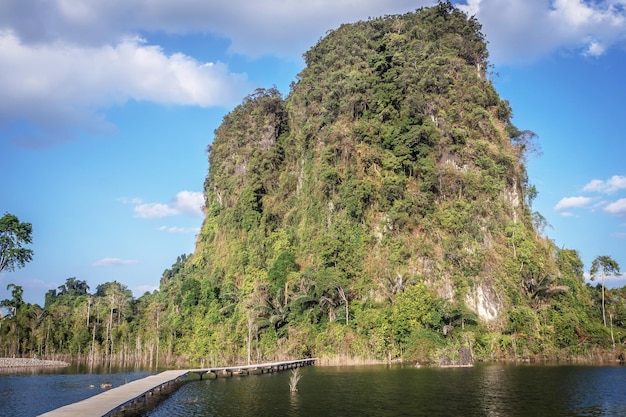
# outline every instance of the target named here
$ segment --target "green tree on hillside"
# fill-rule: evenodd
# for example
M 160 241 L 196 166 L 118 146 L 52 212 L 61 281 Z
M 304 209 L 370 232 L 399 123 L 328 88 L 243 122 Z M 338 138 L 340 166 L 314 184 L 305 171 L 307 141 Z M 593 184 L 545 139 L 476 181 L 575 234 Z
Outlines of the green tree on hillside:
M 7 284 L 7 291 L 11 290 L 11 299 L 5 299 L 0 302 L 0 307 L 4 307 L 10 309 L 9 313 L 13 316 L 16 314 L 18 309 L 24 304 L 23 297 L 23 290 L 22 286 L 17 285 L 13 284 Z
M 58 287 L 58 295 L 60 296 L 68 294 L 75 296 L 85 295 L 89 292 L 89 287 L 86 281 L 82 280 L 79 280 L 75 277 L 66 278 L 66 283 Z
M 16 268 L 20 268 L 24 267 L 26 263 L 32 260 L 33 254 L 33 250 L 21 246 L 32 243 L 32 225 L 29 223 L 23 223 L 14 215 L 7 212 L 0 220 L 0 272 L 6 269 L 11 272 Z M 6 290 L 12 289 L 13 300 L 16 300 L 15 296 L 18 295 L 21 303 L 22 287 L 9 284 Z M 0 307 L 13 307 L 13 315 L 19 306 L 11 304 L 11 300 L 3 300 Z
M 24 267 L 26 263 L 32 260 L 33 255 L 33 251 L 27 248 L 23 248 L 22 245 L 32 243 L 32 224 L 20 222 L 16 216 L 6 212 L 0 220 L 0 273 L 5 269 L 12 271 L 16 268 L 20 268 Z
M 618 263 L 609 256 L 597 256 L 592 263 L 590 272 L 591 280 L 595 281 L 599 276 L 601 280 L 602 296 L 602 313 L 604 326 L 606 327 L 605 302 L 605 280 L 607 275 L 613 275 L 620 274 L 620 268 Z

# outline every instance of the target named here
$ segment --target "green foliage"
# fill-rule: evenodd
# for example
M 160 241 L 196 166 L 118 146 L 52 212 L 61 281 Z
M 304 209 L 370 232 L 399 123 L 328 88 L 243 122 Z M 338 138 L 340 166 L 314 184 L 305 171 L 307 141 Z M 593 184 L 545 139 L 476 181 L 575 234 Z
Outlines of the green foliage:
M 298 271 L 298 266 L 295 260 L 295 256 L 292 252 L 287 251 L 280 253 L 280 254 L 272 266 L 268 271 L 268 280 L 270 284 L 270 293 L 275 293 L 280 289 L 284 288 L 287 281 L 288 273 Z
M 15 315 L 18 309 L 24 305 L 23 296 L 23 287 L 18 285 L 12 284 L 8 284 L 6 287 L 7 291 L 11 291 L 11 299 L 5 299 L 0 302 L 0 307 L 4 307 L 9 308 L 10 314 Z
M 159 290 L 134 299 L 128 288 L 115 281 L 100 285 L 92 295 L 86 282 L 70 277 L 62 287 L 48 292 L 44 309 L 24 303 L 17 285 L 3 304 L 13 310 L 0 327 L 0 354 L 79 353 L 107 359 L 132 354 L 151 363 L 171 363 L 177 355 L 211 364 L 305 356 L 354 356 L 389 360 L 399 358 L 423 361 L 454 360 L 460 347 L 472 346 L 477 357 L 487 359 L 536 355 L 586 354 L 596 347 L 611 347 L 609 330 L 601 324 L 604 309 L 616 341 L 626 336 L 625 292 L 584 285 L 583 264 L 576 250 L 559 249 L 542 236 L 546 220 L 530 208 L 538 190 L 529 183 L 524 164 L 529 155 L 539 153 L 535 134 L 514 127 L 509 102 L 500 99 L 488 76 L 488 53 L 479 22 L 444 1 L 434 6 L 402 15 L 387 16 L 339 26 L 304 54 L 306 65 L 285 98 L 276 88 L 258 89 L 224 117 L 209 147 L 209 172 L 204 183 L 206 215 L 193 255 L 181 255 L 162 275 Z M 4 244 L 0 269 L 24 266 L 33 252 L 7 258 Z M 1 242 L 30 244 L 30 224 L 21 235 L 0 235 Z M 611 273 L 610 262 L 599 262 L 591 275 Z M 1 230 L 10 230 L 4 216 Z
M 31 249 L 23 248 L 23 245 L 32 243 L 32 226 L 30 223 L 20 222 L 16 216 L 6 212 L 0 219 L 0 272 L 6 269 L 11 272 L 16 268 L 20 268 L 24 267 L 26 263 L 32 260 L 33 252 Z
M 418 283 L 408 287 L 401 293 L 397 295 L 393 306 L 392 321 L 397 336 L 400 341 L 404 342 L 409 339 L 411 334 L 421 329 L 432 325 L 435 313 L 435 300 L 424 284 Z

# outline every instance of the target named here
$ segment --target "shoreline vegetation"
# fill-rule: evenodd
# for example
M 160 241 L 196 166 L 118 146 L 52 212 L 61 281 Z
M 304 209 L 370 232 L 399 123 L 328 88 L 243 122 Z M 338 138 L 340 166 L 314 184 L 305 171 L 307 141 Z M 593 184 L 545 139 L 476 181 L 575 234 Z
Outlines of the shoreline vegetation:
M 434 361 L 423 358 L 417 361 L 399 358 L 387 359 L 380 359 L 347 355 L 340 355 L 321 357 L 316 358 L 315 365 L 324 367 L 331 366 L 353 366 L 407 364 L 413 364 L 417 367 L 441 368 L 473 366 L 480 363 L 523 364 L 569 364 L 594 365 L 625 364 L 625 358 L 620 351 L 594 349 L 587 355 L 576 356 L 555 354 L 551 355 L 533 355 L 525 357 L 473 358 L 470 362 L 462 363 L 457 360 L 448 361 L 443 358 Z M 0 369 L 51 367 L 67 367 L 73 364 L 80 364 L 126 366 L 144 366 L 150 368 L 155 367 L 159 369 L 175 369 L 215 367 L 220 366 L 233 366 L 239 363 L 220 364 L 220 363 L 193 360 L 185 355 L 165 357 L 157 366 L 154 362 L 135 360 L 122 360 L 118 358 L 103 359 L 105 358 L 92 359 L 84 355 L 55 355 L 57 359 L 13 358 L 0 357 Z M 276 361 L 290 359 L 277 357 L 272 359 Z
M 326 357 L 318 358 L 314 366 L 350 366 L 373 365 L 414 364 L 415 367 L 434 368 L 446 368 L 469 367 L 479 364 L 516 364 L 543 365 L 547 364 L 566 365 L 593 365 L 600 366 L 604 365 L 625 364 L 624 358 L 612 351 L 595 351 L 588 355 L 581 356 L 541 355 L 532 356 L 521 358 L 508 358 L 476 359 L 468 364 L 438 362 L 434 361 L 417 361 L 397 359 L 391 360 L 383 360 L 353 357 L 348 356 Z
M 52 360 L 45 360 L 33 358 L 0 358 L 0 368 L 18 368 L 41 367 L 66 367 L 70 365 L 70 363 L 64 361 Z

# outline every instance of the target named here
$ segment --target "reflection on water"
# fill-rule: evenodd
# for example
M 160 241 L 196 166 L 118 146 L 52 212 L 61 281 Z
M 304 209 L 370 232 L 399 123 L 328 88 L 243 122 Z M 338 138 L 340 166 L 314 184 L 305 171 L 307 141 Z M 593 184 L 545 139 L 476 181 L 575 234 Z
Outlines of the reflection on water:
M 555 388 L 551 382 L 551 367 L 537 366 L 518 366 L 516 367 L 482 367 L 478 381 L 481 404 L 486 416 L 533 415 L 559 416 L 568 415 L 561 407 L 559 395 L 551 391 Z
M 626 398 L 624 390 L 626 386 L 626 374 L 623 367 L 603 368 L 597 368 L 589 367 L 584 373 L 572 374 L 573 383 L 567 384 L 570 396 L 576 400 L 575 404 L 578 415 L 597 416 L 613 415 L 618 416 L 626 416 Z
M 147 415 L 152 417 L 189 416 L 207 417 L 252 416 L 256 417 L 285 416 L 331 417 L 348 416 L 486 416 L 490 417 L 529 416 L 626 416 L 626 367 L 511 365 L 482 365 L 471 368 L 418 368 L 396 365 L 392 366 L 331 367 L 307 367 L 301 369 L 302 375 L 296 394 L 289 391 L 289 372 L 188 382 Z M 99 384 L 109 381 L 114 387 L 157 372 L 148 370 L 113 368 L 87 368 L 75 366 L 61 369 L 47 369 L 38 373 L 0 374 L 0 417 L 25 417 L 34 416 L 102 392 Z
M 253 416 L 257 417 L 288 416 L 330 417 L 337 416 L 571 416 L 626 416 L 626 367 L 546 366 L 516 366 L 484 365 L 471 368 L 415 368 L 407 366 L 335 367 L 311 367 L 302 369 L 303 376 L 296 393 L 289 393 L 289 372 L 192 382 L 183 387 L 148 415 L 152 417 L 179 416 Z

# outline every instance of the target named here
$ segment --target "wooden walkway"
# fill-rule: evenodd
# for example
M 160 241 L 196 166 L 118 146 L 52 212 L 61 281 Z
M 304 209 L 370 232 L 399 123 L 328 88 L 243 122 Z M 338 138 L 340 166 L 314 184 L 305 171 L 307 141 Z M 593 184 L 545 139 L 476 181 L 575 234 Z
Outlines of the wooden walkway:
M 312 365 L 316 359 L 306 359 L 291 361 L 285 361 L 281 362 L 234 366 L 202 369 L 188 370 L 188 373 L 193 373 L 199 375 L 202 380 L 204 374 L 213 374 L 213 376 L 217 377 L 221 376 L 246 375 L 257 373 L 269 373 L 304 366 Z
M 302 359 L 302 360 L 235 366 L 200 369 L 180 370 L 170 370 L 122 385 L 76 403 L 61 407 L 41 415 L 40 417 L 105 417 L 121 415 L 128 411 L 140 409 L 147 406 L 151 401 L 158 401 L 159 394 L 169 394 L 180 386 L 189 374 L 197 374 L 201 379 L 208 374 L 214 377 L 227 376 L 256 373 L 269 373 L 313 364 L 316 359 Z

